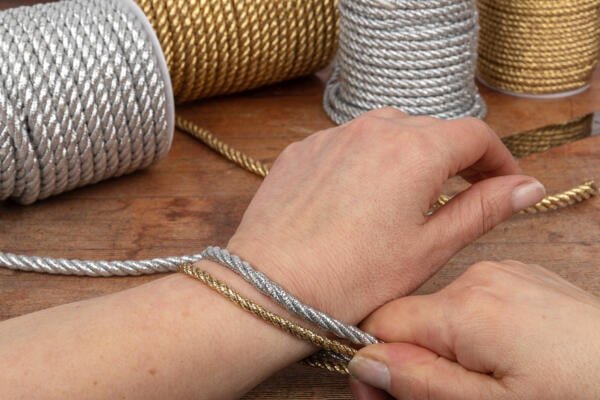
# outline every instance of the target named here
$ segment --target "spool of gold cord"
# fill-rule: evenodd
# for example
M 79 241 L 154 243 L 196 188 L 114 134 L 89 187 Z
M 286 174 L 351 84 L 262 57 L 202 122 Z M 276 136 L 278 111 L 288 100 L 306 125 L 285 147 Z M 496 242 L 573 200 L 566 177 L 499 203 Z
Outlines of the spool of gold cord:
M 479 53 L 477 69 L 479 78 L 491 86 L 505 91 L 524 94 L 556 94 L 584 88 L 589 82 L 598 58 L 600 41 L 600 1 L 594 0 L 478 0 L 480 23 Z

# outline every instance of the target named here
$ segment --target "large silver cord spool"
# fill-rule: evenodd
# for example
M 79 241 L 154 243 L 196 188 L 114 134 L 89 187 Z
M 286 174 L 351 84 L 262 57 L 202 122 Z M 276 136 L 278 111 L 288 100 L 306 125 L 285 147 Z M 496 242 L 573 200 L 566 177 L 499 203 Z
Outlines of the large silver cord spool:
M 0 13 L 0 200 L 10 199 L 23 204 L 28 204 L 69 190 L 145 168 L 165 155 L 170 148 L 174 126 L 173 98 L 165 61 L 157 39 L 141 11 L 131 0 L 65 0 L 60 2 L 13 9 Z M 137 261 L 89 261 L 45 258 L 0 252 L 0 266 L 17 270 L 94 276 L 135 275 L 176 270 L 179 264 L 199 260 L 199 256 L 172 257 Z

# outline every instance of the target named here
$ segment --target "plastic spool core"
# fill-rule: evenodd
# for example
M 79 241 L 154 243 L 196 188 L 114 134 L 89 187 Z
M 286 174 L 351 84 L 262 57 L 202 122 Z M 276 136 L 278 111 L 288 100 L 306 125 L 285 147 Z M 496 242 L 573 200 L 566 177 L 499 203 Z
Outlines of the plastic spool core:
M 165 90 L 167 121 L 167 126 L 169 137 L 169 149 L 171 148 L 175 127 L 175 104 L 172 84 L 165 56 L 157 36 L 150 22 L 144 13 L 134 0 L 118 0 L 115 2 L 123 7 L 126 11 L 130 11 L 142 24 L 146 31 L 147 36 L 150 40 L 154 50 L 154 54 L 163 78 Z
M 503 89 L 490 84 L 483 79 L 479 76 L 477 76 L 477 80 L 482 84 L 488 88 L 497 92 L 508 95 L 521 98 L 534 99 L 557 99 L 564 98 L 577 95 L 586 91 L 592 85 L 589 83 L 579 88 L 563 92 L 556 93 L 540 94 L 534 94 L 514 92 L 509 90 Z

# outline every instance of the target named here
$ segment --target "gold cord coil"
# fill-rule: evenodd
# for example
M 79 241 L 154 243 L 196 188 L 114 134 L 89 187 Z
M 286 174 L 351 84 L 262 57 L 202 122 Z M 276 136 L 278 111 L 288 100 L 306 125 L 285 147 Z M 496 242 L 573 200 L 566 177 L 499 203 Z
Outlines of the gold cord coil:
M 480 20 L 480 32 L 478 54 L 478 76 L 486 83 L 493 87 L 506 91 L 524 94 L 554 94 L 572 91 L 586 86 L 589 82 L 599 54 L 600 38 L 600 3 L 596 0 L 478 0 Z
M 237 92 L 309 74 L 327 66 L 333 57 L 337 46 L 337 0 L 136 0 L 156 30 L 164 52 L 171 75 L 176 101 L 181 102 Z

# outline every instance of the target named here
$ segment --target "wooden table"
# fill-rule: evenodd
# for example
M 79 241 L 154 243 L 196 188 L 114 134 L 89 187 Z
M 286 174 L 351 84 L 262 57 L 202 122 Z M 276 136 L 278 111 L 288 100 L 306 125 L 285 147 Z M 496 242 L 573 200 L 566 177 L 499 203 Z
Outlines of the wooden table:
M 258 178 L 224 161 L 192 138 L 178 132 L 175 137 L 172 150 L 167 158 L 145 171 L 78 190 L 26 207 L 10 203 L 0 204 L 0 249 L 12 252 L 61 257 L 96 259 L 133 259 L 196 253 L 209 244 L 223 245 L 234 230 L 260 182 Z M 423 293 L 432 292 L 446 285 L 471 264 L 480 260 L 500 260 L 510 258 L 543 265 L 583 288 L 600 295 L 600 198 L 570 209 L 550 214 L 513 218 L 457 254 L 448 265 L 419 290 Z M 265 161 L 272 161 L 288 143 L 301 139 L 313 132 L 333 125 L 320 107 L 325 77 L 312 76 L 239 95 L 193 103 L 178 108 L 178 112 L 215 132 L 229 143 Z M 117 291 L 147 282 L 160 276 L 121 278 L 89 278 L 53 276 L 14 272 L 0 269 L 0 320 L 61 304 Z M 600 72 L 595 74 L 592 88 L 583 94 L 563 100 L 539 101 L 512 98 L 481 88 L 490 110 L 486 121 L 502 135 L 566 120 L 600 108 Z M 600 178 L 600 137 L 595 137 L 523 159 L 521 165 L 525 171 L 539 178 L 552 192 L 568 188 L 588 178 Z M 294 366 L 281 372 L 249 394 L 246 399 L 350 399 L 345 378 L 301 366 Z M 3 0 L 0 8 L 39 2 L 35 0 Z

